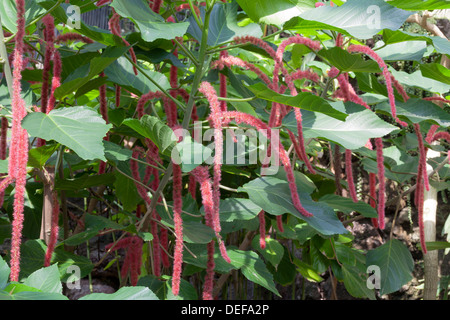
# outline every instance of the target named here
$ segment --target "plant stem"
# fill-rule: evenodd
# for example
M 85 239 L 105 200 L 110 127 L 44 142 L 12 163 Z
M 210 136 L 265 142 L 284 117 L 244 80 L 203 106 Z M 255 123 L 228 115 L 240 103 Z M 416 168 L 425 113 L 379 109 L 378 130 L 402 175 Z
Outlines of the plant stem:
M 184 118 L 182 124 L 183 129 L 187 129 L 191 120 L 192 113 L 195 103 L 194 97 L 198 90 L 204 71 L 204 67 L 206 59 L 206 54 L 209 24 L 210 16 L 212 8 L 208 8 L 205 14 L 202 36 L 199 53 L 199 63 L 196 70 L 193 81 L 190 96 L 186 108 Z M 144 216 L 137 227 L 137 231 L 140 231 L 145 226 L 147 226 L 149 218 L 156 206 L 161 193 L 162 193 L 172 174 L 173 170 L 173 164 L 171 160 L 157 189 L 154 193 L 152 200 Z

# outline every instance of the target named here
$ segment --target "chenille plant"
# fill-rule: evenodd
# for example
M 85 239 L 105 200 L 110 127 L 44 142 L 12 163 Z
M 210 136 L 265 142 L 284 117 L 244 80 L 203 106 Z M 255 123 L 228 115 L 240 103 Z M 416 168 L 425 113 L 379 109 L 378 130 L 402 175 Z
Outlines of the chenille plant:
M 25 279 L 38 267 L 58 268 L 65 283 L 68 263 L 80 268 L 81 277 L 91 280 L 107 269 L 119 288 L 157 299 L 207 299 L 307 298 L 308 293 L 296 287 L 297 283 L 317 285 L 327 279 L 333 284 L 327 296 L 338 298 L 339 285 L 355 298 L 376 299 L 400 290 L 411 281 L 415 264 L 432 251 L 449 247 L 445 237 L 434 242 L 425 241 L 424 194 L 433 188 L 448 196 L 450 143 L 448 97 L 450 81 L 445 66 L 450 46 L 426 35 L 403 32 L 410 13 L 401 1 L 375 1 L 383 13 L 374 28 L 367 1 L 298 1 L 293 9 L 290 1 L 205 0 L 175 0 L 35 1 L 32 12 L 25 11 L 28 1 L 16 0 L 0 8 L 3 30 L 0 52 L 2 58 L 0 160 L 5 168 L 0 177 L 1 219 L 10 223 L 10 247 L 7 251 L 11 284 Z M 415 198 L 412 222 L 418 226 L 418 240 L 397 237 L 398 215 L 410 193 Z M 70 27 L 69 12 L 65 11 L 69 4 L 79 6 L 81 13 L 107 12 L 102 30 L 79 21 L 80 27 Z M 391 50 L 419 42 L 428 47 L 426 55 L 401 54 L 402 63 L 392 63 Z M 373 289 L 367 284 L 373 279 L 367 269 L 378 265 L 383 282 Z M 358 228 L 371 231 L 364 238 L 377 234 L 376 241 L 359 240 L 351 234 Z M 425 5 L 413 0 L 415 10 L 423 10 Z M 374 243 L 374 247 L 363 247 L 360 243 Z M 14 20 L 5 12 L 16 12 Z M 433 149 L 440 157 L 429 157 Z M 91 254 L 94 243 L 98 254 Z

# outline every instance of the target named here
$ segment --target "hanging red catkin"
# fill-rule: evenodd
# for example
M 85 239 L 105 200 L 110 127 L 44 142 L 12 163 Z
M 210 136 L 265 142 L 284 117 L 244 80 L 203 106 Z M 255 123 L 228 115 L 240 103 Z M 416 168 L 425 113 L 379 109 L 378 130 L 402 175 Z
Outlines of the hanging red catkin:
M 108 111 L 107 96 L 107 89 L 106 84 L 102 84 L 99 88 L 100 113 L 107 124 L 109 123 Z M 98 175 L 99 174 L 104 174 L 106 170 L 106 162 L 102 161 L 101 161 L 99 165 Z M 104 138 L 105 142 L 106 141 L 110 140 L 109 139 L 108 133 Z M 104 72 L 102 71 L 99 76 L 104 78 L 105 76 Z
M 220 92 L 220 97 L 222 97 L 226 98 L 227 96 L 227 80 L 225 75 L 221 73 L 219 74 Z M 221 111 L 227 111 L 227 105 L 226 101 L 220 101 L 220 107 Z M 225 50 L 224 50 L 220 52 L 220 58 L 226 57 L 228 56 L 228 52 Z
M 303 44 L 307 46 L 311 49 L 317 51 L 320 49 L 320 43 L 307 38 L 296 35 L 285 40 L 280 44 L 276 52 L 276 57 L 274 69 L 273 74 L 273 84 L 274 90 L 278 91 L 279 71 L 281 69 L 286 78 L 289 76 L 288 72 L 283 66 L 283 54 L 287 46 L 294 44 Z M 294 112 L 297 123 L 298 144 L 301 157 L 305 163 L 308 169 L 311 173 L 315 174 L 315 171 L 309 161 L 306 153 L 303 134 L 302 121 L 302 116 L 300 108 L 294 108 Z M 295 87 L 291 81 L 290 87 L 291 91 L 291 95 L 295 96 L 297 95 L 297 91 Z
M 263 81 L 268 85 L 271 85 L 272 83 L 268 76 L 265 74 L 257 67 L 253 64 L 243 60 L 237 57 L 226 55 L 228 56 L 222 56 L 217 60 L 212 63 L 211 66 L 212 69 L 217 68 L 221 70 L 225 67 L 238 66 L 247 70 L 251 70 L 252 71 Z
M 60 54 L 56 49 L 53 54 L 53 74 L 51 92 L 48 102 L 47 106 L 46 111 L 47 114 L 54 109 L 56 100 L 55 93 L 56 90 L 61 84 L 62 60 Z
M 114 12 L 114 13 L 110 20 L 109 21 L 109 28 L 112 34 L 113 34 L 121 38 L 125 45 L 126 46 L 130 46 L 130 43 L 124 38 L 122 37 L 120 29 L 120 16 L 118 13 Z M 137 59 L 133 48 L 131 47 L 130 47 L 129 52 L 132 60 L 135 64 L 137 63 Z M 138 72 L 137 67 L 133 65 L 133 70 L 136 76 L 137 74 L 138 76 Z
M 375 142 L 377 159 L 378 178 L 379 182 L 378 201 L 378 224 L 380 229 L 384 231 L 385 225 L 385 170 L 384 166 L 383 147 L 383 143 L 381 138 L 375 138 Z
M 183 259 L 183 222 L 181 214 L 182 212 L 182 176 L 181 167 L 173 162 L 173 199 L 174 228 L 176 237 L 175 241 L 174 258 L 172 281 L 172 292 L 175 296 L 179 294 L 181 276 Z
M 85 36 L 76 33 L 68 32 L 70 33 L 60 34 L 56 37 L 55 43 L 59 43 L 58 44 L 65 42 L 72 41 L 78 41 L 83 42 L 87 44 L 91 44 L 95 42 L 91 39 Z
M 55 51 L 54 44 L 55 39 L 54 34 L 55 25 L 54 24 L 54 20 L 52 16 L 48 14 L 42 20 L 45 27 L 44 36 L 46 43 L 46 48 L 44 58 L 42 77 L 41 100 L 41 112 L 46 113 L 47 105 L 49 90 L 49 78 L 51 63 L 53 56 L 53 52 Z
M 209 82 L 202 82 L 200 86 L 199 91 L 205 95 L 209 103 L 211 111 L 209 118 L 214 129 L 214 136 L 215 150 L 213 170 L 214 173 L 213 178 L 213 189 L 214 209 L 214 213 L 213 217 L 216 228 L 220 228 L 219 210 L 220 202 L 220 191 L 221 171 L 223 152 L 223 142 L 222 121 L 220 117 L 222 113 L 216 91 Z M 219 247 L 222 257 L 228 262 L 232 261 L 228 256 L 223 240 L 222 242 L 219 237 Z
M 24 201 L 26 181 L 28 154 L 28 135 L 26 130 L 21 127 L 21 120 L 25 117 L 26 113 L 25 103 L 21 96 L 22 89 L 21 85 L 23 62 L 24 41 L 23 40 L 25 33 L 25 0 L 16 0 L 17 20 L 16 44 L 14 52 L 13 71 L 12 123 L 12 127 L 9 168 L 8 167 L 9 179 L 3 180 L 11 182 L 14 178 L 15 184 L 14 209 L 12 227 L 11 252 L 10 266 L 11 270 L 10 277 L 10 281 L 18 281 L 20 269 L 20 248 L 24 218 L 23 214 L 24 208 Z
M 125 249 L 126 253 L 124 261 L 121 270 L 121 276 L 124 280 L 130 272 L 130 282 L 132 286 L 137 286 L 138 278 L 141 272 L 142 256 L 142 247 L 143 243 L 142 239 L 137 236 L 130 236 L 124 238 L 120 240 L 116 243 L 112 243 L 104 247 L 108 251 L 110 250 L 115 251 L 121 249 Z
M 371 197 L 369 202 L 372 207 L 376 209 L 376 201 L 377 197 L 376 192 L 376 174 L 374 173 L 369 173 L 369 193 Z M 372 224 L 375 227 L 373 228 L 378 228 L 378 219 L 376 218 L 371 218 Z
M 7 139 L 8 127 L 9 125 L 8 120 L 6 117 L 2 117 L 1 120 L 0 141 L 0 158 L 1 160 L 5 160 L 7 156 Z M 0 207 L 3 206 L 4 198 L 4 191 L 0 191 Z M 0 179 L 1 182 L 4 179 Z
M 50 266 L 51 259 L 57 242 L 59 229 L 58 223 L 59 219 L 59 204 L 57 194 L 57 192 L 53 190 L 52 197 L 53 202 L 52 207 L 52 211 L 51 232 L 49 242 L 47 246 L 44 263 L 44 267 L 46 267 Z
M 346 148 L 345 153 L 345 168 L 349 190 L 350 195 L 353 202 L 357 203 L 358 201 L 357 197 L 356 190 L 353 178 L 352 157 L 352 151 Z
M 395 99 L 392 84 L 392 78 L 387 66 L 383 59 L 376 54 L 375 51 L 364 45 L 350 45 L 348 48 L 348 52 L 352 53 L 356 52 L 365 53 L 378 63 L 379 66 L 385 79 L 391 111 L 392 117 L 402 126 L 407 128 L 408 124 L 398 119 L 396 112 Z
M 307 217 L 313 216 L 302 205 L 299 197 L 297 188 L 290 160 L 285 149 L 283 145 L 279 142 L 278 146 L 278 150 L 274 150 L 279 153 L 280 160 L 284 167 L 290 190 L 291 194 L 292 201 L 295 208 L 302 214 Z M 267 133 L 269 140 L 272 135 L 270 127 L 259 119 L 245 113 L 237 111 L 228 111 L 221 114 L 222 122 L 224 126 L 233 120 L 238 124 L 243 123 L 254 127 L 259 130 L 263 133 Z
M 207 167 L 200 166 L 191 171 L 192 175 L 200 185 L 200 190 L 202 197 L 202 202 L 205 209 L 205 219 L 206 225 L 213 229 L 214 229 L 214 220 L 213 216 L 215 211 L 214 206 L 212 184 Z M 208 259 L 206 272 L 203 289 L 203 300 L 213 300 L 213 291 L 214 269 L 215 265 L 214 258 L 214 253 L 215 249 L 214 244 L 213 239 L 207 246 Z

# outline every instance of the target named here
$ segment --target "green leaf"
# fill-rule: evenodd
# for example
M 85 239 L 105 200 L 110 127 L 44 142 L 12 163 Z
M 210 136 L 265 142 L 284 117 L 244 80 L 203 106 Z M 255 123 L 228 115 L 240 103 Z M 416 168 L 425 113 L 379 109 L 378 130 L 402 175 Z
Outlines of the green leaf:
M 448 1 L 444 0 L 393 0 L 389 0 L 388 3 L 393 6 L 403 9 L 408 10 L 418 10 L 420 11 L 425 10 L 446 9 L 450 9 L 450 4 Z
M 320 198 L 320 201 L 327 203 L 331 207 L 337 211 L 344 212 L 342 213 L 349 214 L 355 211 L 362 214 L 364 217 L 374 218 L 378 216 L 376 210 L 366 203 L 361 201 L 354 203 L 352 199 L 333 194 L 326 194 Z
M 139 204 L 142 200 L 138 192 L 134 181 L 128 177 L 132 177 L 131 168 L 130 170 L 129 161 L 118 163 L 117 168 L 118 170 L 115 171 L 116 176 L 114 185 L 118 199 L 122 203 L 123 209 L 130 212 L 136 209 L 137 204 Z
M 440 37 L 436 36 L 429 36 L 425 34 L 418 34 L 414 33 L 406 32 L 402 30 L 398 30 L 394 31 L 385 29 L 383 32 L 383 41 L 387 44 L 391 44 L 406 41 L 415 41 L 419 40 L 426 41 L 429 45 L 433 45 L 435 49 L 438 53 L 445 54 L 450 54 L 450 45 L 449 41 Z
M 181 279 L 180 283 L 179 294 L 175 297 L 172 290 L 172 277 L 166 276 L 162 276 L 165 281 L 164 283 L 167 294 L 165 299 L 168 300 L 198 300 L 198 297 L 197 292 L 193 285 L 189 282 L 183 279 Z
M 312 93 L 308 92 L 301 92 L 296 96 L 281 94 L 277 93 L 270 89 L 263 83 L 259 83 L 246 87 L 249 89 L 259 98 L 278 103 L 299 108 L 306 110 L 324 114 L 330 117 L 341 120 L 345 120 L 347 116 L 346 114 L 340 111 L 335 109 L 324 99 Z
M 71 149 L 79 156 L 85 160 L 99 159 L 105 161 L 103 143 L 102 145 L 103 138 L 112 126 L 111 124 L 106 124 L 100 115 L 92 109 L 85 107 L 72 107 L 68 108 L 55 109 L 47 114 L 39 112 L 29 113 L 22 122 L 22 126 L 27 130 L 30 135 L 47 140 L 54 140 Z
M 423 89 L 432 93 L 446 94 L 450 89 L 450 85 L 430 78 L 424 77 L 421 70 L 418 70 L 410 74 L 406 72 L 402 71 L 397 71 L 392 68 L 388 68 L 391 73 L 399 83 L 405 86 L 409 86 L 415 88 Z
M 408 121 L 412 123 L 420 123 L 424 121 L 436 123 L 443 127 L 447 127 L 450 126 L 450 114 L 441 109 L 440 107 L 433 103 L 433 102 L 415 98 L 411 98 L 406 102 L 396 102 L 397 115 L 400 119 Z M 387 101 L 380 104 L 376 105 L 376 111 L 382 113 L 390 113 L 390 107 Z
M 396 30 L 400 28 L 405 21 L 412 13 L 393 7 L 383 0 L 348 0 L 343 5 L 338 7 L 324 6 L 307 11 L 301 14 L 284 25 L 285 29 L 319 30 L 324 29 L 332 30 L 360 39 L 369 39 L 379 32 L 384 29 Z
M 303 134 L 305 139 L 314 138 L 322 138 L 341 145 L 345 148 L 353 150 L 364 147 L 369 138 L 382 137 L 398 128 L 382 120 L 371 111 L 361 106 L 361 111 L 350 113 L 345 121 L 341 121 L 323 114 L 304 110 L 301 111 L 302 115 Z M 297 124 L 294 113 L 290 112 L 283 120 L 283 125 L 294 133 L 297 133 Z
M 237 2 L 244 11 L 253 21 L 266 24 L 272 24 L 280 26 L 290 19 L 306 11 L 314 8 L 315 1 L 307 0 L 280 0 L 276 1 L 264 0 L 255 0 L 251 1 L 245 0 L 237 0 Z
M 220 220 L 223 221 L 230 222 L 236 220 L 250 220 L 256 217 L 261 210 L 261 208 L 248 199 L 236 198 L 227 198 L 220 201 L 220 209 L 219 207 L 220 215 Z
M 294 258 L 294 263 L 297 267 L 298 272 L 309 281 L 320 282 L 324 280 L 316 270 L 310 265 L 296 258 Z
M 237 190 L 248 193 L 250 200 L 267 212 L 274 215 L 280 215 L 285 213 L 289 213 L 303 220 L 316 230 L 324 235 L 340 234 L 348 232 L 336 216 L 332 208 L 323 202 L 316 202 L 312 200 L 308 194 L 299 189 L 298 194 L 303 207 L 314 216 L 310 217 L 306 217 L 297 211 L 291 199 L 288 181 L 268 176 L 255 179 L 242 186 Z
M 44 260 L 47 247 L 42 240 L 29 240 L 21 245 L 21 269 L 20 278 L 27 277 L 34 272 L 34 271 L 43 267 Z M 62 248 L 57 247 L 52 255 L 51 264 L 57 264 L 61 277 L 61 281 L 66 281 L 71 274 L 66 272 L 69 266 L 75 265 L 80 268 L 80 277 L 82 278 L 88 275 L 92 270 L 94 266 L 88 258 L 67 252 Z
M 450 85 L 450 70 L 440 64 L 436 63 L 432 63 L 428 64 L 421 64 L 420 67 L 423 76 L 429 78 L 433 79 L 440 82 L 445 83 Z
M 271 273 L 267 269 L 264 263 L 258 256 L 255 252 L 251 251 L 241 251 L 242 255 L 244 256 L 245 262 L 240 269 L 242 273 L 248 280 L 252 282 L 260 285 L 274 293 L 278 296 L 281 296 L 278 291 L 273 281 L 273 277 Z
M 414 261 L 407 247 L 403 243 L 396 239 L 392 239 L 381 246 L 368 252 L 366 258 L 366 266 L 376 266 L 380 268 L 380 294 L 383 295 L 399 290 L 402 286 L 412 279 L 412 273 L 414 266 Z
M 149 139 L 154 142 L 159 149 L 161 153 L 171 157 L 172 154 L 172 150 L 176 144 L 177 139 L 172 129 L 159 119 L 157 117 L 145 115 L 139 120 L 135 119 L 124 119 L 123 124 L 131 128 L 141 135 Z
M 61 99 L 68 95 L 75 93 L 79 89 L 86 84 L 95 77 L 106 68 L 114 62 L 126 52 L 128 51 L 128 47 L 109 47 L 102 52 L 101 56 L 93 58 L 87 63 L 81 66 L 78 66 L 78 68 L 66 78 L 62 84 L 57 88 L 55 92 L 55 96 L 57 99 Z
M 196 168 L 204 162 L 206 153 L 211 150 L 200 143 L 195 141 L 189 136 L 184 136 L 183 140 L 175 145 L 175 147 L 171 153 L 171 158 L 174 163 L 180 165 L 183 172 L 189 172 Z
M 377 50 L 377 54 L 386 62 L 391 61 L 421 61 L 421 60 L 426 52 L 427 48 L 426 42 L 421 40 L 415 40 L 417 41 L 412 41 L 396 43 L 387 45 Z M 382 46 L 382 42 L 378 45 Z
M 47 145 L 35 148 L 29 149 L 28 164 L 26 165 L 31 166 L 37 168 L 42 168 L 50 157 L 55 153 L 58 148 L 58 144 L 55 144 L 51 145 Z
M 437 250 L 446 249 L 450 248 L 450 243 L 445 241 L 435 241 L 433 242 L 426 242 L 426 247 L 428 251 Z M 420 247 L 420 244 L 418 244 L 418 247 Z
M 330 64 L 334 66 L 342 72 L 360 72 L 379 73 L 380 69 L 378 65 L 375 61 L 371 60 L 365 60 L 359 55 L 355 55 L 348 52 L 339 47 L 333 47 L 329 49 L 323 49 L 318 52 L 317 55 L 326 60 Z
M 266 245 L 265 249 L 262 249 L 259 242 L 259 236 L 253 238 L 252 243 L 252 247 L 262 255 L 264 259 L 272 264 L 276 268 L 281 261 L 283 257 L 284 253 L 284 248 L 277 240 L 270 238 L 266 238 Z
M 217 46 L 231 40 L 235 37 L 240 36 L 253 36 L 258 38 L 263 35 L 261 28 L 258 24 L 250 23 L 243 27 L 239 26 L 237 20 L 237 14 L 238 6 L 236 2 L 230 3 L 216 3 L 213 8 L 210 14 L 210 20 L 211 22 L 209 26 L 208 33 L 207 44 L 210 46 Z M 201 41 L 202 35 L 202 31 L 196 22 L 192 15 L 189 18 L 190 25 L 187 32 L 193 36 L 196 40 Z M 204 20 L 205 12 L 204 8 L 200 7 L 201 14 L 200 15 L 201 19 Z
M 0 290 L 3 290 L 6 286 L 9 280 L 10 270 L 10 269 L 7 263 L 3 259 L 0 255 Z
M 129 160 L 132 156 L 132 151 L 107 140 L 104 140 L 103 143 L 105 150 L 105 156 L 108 160 L 116 163 Z
M 47 300 L 45 301 L 54 300 L 69 300 L 67 297 L 61 294 L 57 293 L 35 292 L 25 291 L 23 291 L 16 294 L 11 295 L 11 299 L 14 300 L 27 300 L 25 301 L 34 300 Z
M 186 33 L 189 23 L 187 22 L 167 23 L 161 15 L 153 12 L 149 6 L 147 1 L 139 0 L 115 0 L 111 5 L 116 11 L 119 14 L 123 17 L 128 18 L 135 23 L 141 32 L 142 39 L 148 42 L 151 42 L 157 39 L 164 39 L 171 40 L 177 37 L 181 37 Z
M 133 71 L 133 64 L 124 57 L 120 57 L 106 68 L 104 72 L 109 81 L 114 83 L 130 91 L 131 92 L 140 96 L 146 93 L 159 91 L 159 88 L 140 71 L 136 76 Z M 167 78 L 163 73 L 149 70 L 144 70 L 145 74 L 155 82 L 159 84 L 162 88 L 166 90 L 170 88 L 170 84 Z
M 60 274 L 57 266 L 58 265 L 54 264 L 50 266 L 42 268 L 30 274 L 24 282 L 25 285 L 36 288 L 46 293 L 62 293 L 62 285 L 60 279 Z
M 355 266 L 344 265 L 341 266 L 343 274 L 344 280 L 344 284 L 346 289 L 353 297 L 362 298 L 368 298 L 375 301 L 375 295 L 374 290 L 369 289 L 367 285 L 367 273 L 362 272 Z
M 82 297 L 78 300 L 159 300 L 157 297 L 149 288 L 140 286 L 136 286 L 134 287 L 124 287 L 120 288 L 117 292 L 111 294 L 99 293 L 93 293 Z

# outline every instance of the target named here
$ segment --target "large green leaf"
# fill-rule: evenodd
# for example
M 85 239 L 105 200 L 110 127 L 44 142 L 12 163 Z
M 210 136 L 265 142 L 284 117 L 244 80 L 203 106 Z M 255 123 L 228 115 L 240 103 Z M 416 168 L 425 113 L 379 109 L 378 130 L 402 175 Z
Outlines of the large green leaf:
M 256 97 L 270 101 L 280 103 L 282 104 L 320 113 L 340 120 L 344 120 L 347 116 L 346 114 L 340 111 L 335 109 L 324 99 L 312 93 L 308 92 L 300 92 L 297 96 L 293 96 L 284 94 L 279 94 L 268 88 L 265 84 L 259 83 L 246 87 L 254 93 Z
M 386 44 L 390 44 L 397 43 L 405 41 L 416 41 L 420 40 L 425 41 L 430 45 L 433 45 L 435 49 L 438 53 L 446 54 L 450 54 L 450 42 L 443 38 L 436 36 L 430 36 L 423 34 L 418 34 L 402 31 L 404 30 L 394 30 L 396 31 L 385 29 L 383 32 L 383 40 Z
M 220 215 L 220 220 L 223 221 L 230 222 L 236 220 L 250 220 L 256 217 L 261 210 L 261 208 L 248 199 L 238 198 L 228 198 L 220 201 L 220 209 L 219 207 Z
M 216 46 L 228 41 L 237 36 L 248 36 L 261 37 L 263 34 L 259 25 L 252 23 L 242 27 L 238 25 L 237 18 L 237 12 L 238 6 L 236 2 L 230 3 L 216 3 L 211 11 L 210 22 L 208 33 L 207 44 L 210 46 Z M 190 24 L 187 32 L 192 35 L 196 40 L 201 41 L 202 31 L 191 15 L 189 18 Z M 201 7 L 201 17 L 203 20 L 205 12 L 203 7 Z
M 35 148 L 29 150 L 28 165 L 36 168 L 40 168 L 44 166 L 47 161 L 56 151 L 58 147 L 58 144 L 55 144 L 51 145 L 47 145 Z
M 106 134 L 112 126 L 111 124 L 106 124 L 102 117 L 95 111 L 86 107 L 72 107 L 66 108 L 56 109 L 47 114 L 39 112 L 35 112 L 27 115 L 22 122 L 22 126 L 26 129 L 31 136 L 38 137 L 47 140 L 54 140 L 71 149 L 80 157 L 87 160 L 99 159 L 105 161 L 104 152 L 104 148 L 102 142 Z
M 388 3 L 393 6 L 403 9 L 408 10 L 420 10 L 418 11 L 425 10 L 446 9 L 450 9 L 450 5 L 449 1 L 445 0 L 389 0 Z
M 60 279 L 60 274 L 57 266 L 58 265 L 54 264 L 50 266 L 42 268 L 30 274 L 24 282 L 24 284 L 38 289 L 43 292 L 50 293 L 62 293 L 62 285 Z
M 385 61 L 403 61 L 401 60 L 410 61 L 421 61 L 421 60 L 426 52 L 427 48 L 426 42 L 422 40 L 414 40 L 416 41 L 401 42 L 397 43 L 389 44 L 377 50 L 377 54 Z
M 307 139 L 312 138 L 322 138 L 340 144 L 345 148 L 354 150 L 363 147 L 367 142 L 369 138 L 382 137 L 396 129 L 396 127 L 382 120 L 371 111 L 363 108 L 363 110 L 349 114 L 345 121 L 341 121 L 323 114 L 319 113 L 302 110 L 304 137 Z M 297 123 L 292 112 L 283 119 L 283 125 L 294 133 L 297 133 Z
M 414 261 L 407 247 L 403 243 L 396 239 L 392 239 L 381 246 L 368 252 L 366 258 L 366 265 L 379 267 L 380 271 L 379 279 L 380 283 L 380 295 L 391 293 L 400 289 L 405 284 L 412 279 L 412 273 L 414 266 Z
M 164 39 L 171 40 L 177 37 L 181 37 L 186 33 L 189 23 L 187 22 L 171 23 L 167 23 L 162 16 L 152 11 L 147 1 L 141 0 L 114 0 L 111 5 L 116 11 L 119 14 L 123 17 L 128 18 L 134 22 L 141 32 L 142 38 L 146 41 L 151 42 L 157 39 Z
M 435 104 L 433 102 L 415 98 L 411 98 L 406 102 L 396 102 L 397 115 L 401 119 L 409 121 L 413 123 L 419 123 L 423 121 L 428 121 L 439 124 L 440 126 L 445 127 L 450 126 L 450 114 L 446 112 L 439 107 Z M 382 102 L 376 106 L 376 111 L 384 113 L 390 113 L 390 108 L 387 102 Z
M 134 75 L 132 64 L 125 57 L 121 57 L 115 61 L 104 70 L 105 75 L 108 77 L 108 81 L 112 82 L 140 96 L 148 92 L 155 92 L 159 90 L 157 86 L 143 74 L 139 71 L 138 75 Z M 162 73 L 149 70 L 145 70 L 145 74 L 155 82 L 159 84 L 165 90 L 170 88 L 170 84 L 166 76 Z
M 428 91 L 432 93 L 446 94 L 450 89 L 450 84 L 444 83 L 424 76 L 421 70 L 414 71 L 410 74 L 406 72 L 402 71 L 397 71 L 390 67 L 389 70 L 398 82 L 403 85 L 421 89 Z
M 259 206 L 266 212 L 275 215 L 280 215 L 285 213 L 289 213 L 303 220 L 323 235 L 328 235 L 348 233 L 335 214 L 333 209 L 324 202 L 314 202 L 308 194 L 299 189 L 298 194 L 303 207 L 314 216 L 310 217 L 305 217 L 296 209 L 292 201 L 290 190 L 288 182 L 274 177 L 267 176 L 251 180 L 237 190 L 245 192 L 249 195 L 250 200 Z
M 143 136 L 153 141 L 158 148 L 161 153 L 171 157 L 173 147 L 175 147 L 177 139 L 172 129 L 166 125 L 166 124 L 156 117 L 147 115 L 144 115 L 140 120 L 134 119 L 124 119 L 123 124 L 128 126 Z
M 369 289 L 367 285 L 367 274 L 359 270 L 356 266 L 342 265 L 342 271 L 344 279 L 344 284 L 347 291 L 353 296 L 359 298 L 368 298 L 375 301 L 375 295 L 374 290 Z
M 436 63 L 433 63 L 429 64 L 421 64 L 420 67 L 423 76 L 429 78 L 436 80 L 440 82 L 445 83 L 450 85 L 450 70 L 440 64 Z
M 47 248 L 45 244 L 42 240 L 29 240 L 21 245 L 21 270 L 20 277 L 27 277 L 35 271 L 43 267 L 45 255 Z M 61 276 L 61 281 L 66 281 L 71 274 L 66 271 L 69 266 L 75 265 L 80 268 L 80 277 L 83 278 L 91 272 L 94 266 L 88 258 L 65 251 L 63 248 L 57 247 L 52 255 L 51 264 L 57 264 L 59 272 Z
M 325 29 L 337 31 L 346 35 L 361 39 L 367 39 L 371 38 L 380 31 L 384 29 L 398 30 L 404 22 L 412 13 L 393 7 L 383 0 L 348 0 L 343 5 L 338 7 L 324 6 L 304 12 L 284 25 L 285 29 L 311 29 L 316 30 Z
M 266 241 L 266 246 L 263 250 L 260 245 L 259 237 L 254 237 L 252 241 L 252 247 L 262 255 L 264 259 L 272 264 L 276 268 L 281 261 L 283 257 L 284 253 L 284 248 L 277 240 L 270 238 L 266 238 L 265 243 Z
M 376 62 L 372 60 L 365 60 L 359 55 L 354 55 L 346 51 L 339 47 L 335 47 L 328 49 L 323 49 L 318 52 L 318 56 L 322 57 L 324 59 L 329 63 L 334 66 L 342 72 L 363 72 L 376 73 L 380 72 L 380 68 Z
M 99 293 L 92 293 L 88 295 L 82 297 L 78 300 L 159 300 L 157 297 L 149 288 L 140 286 L 133 287 L 124 287 L 120 288 L 117 292 L 111 294 Z
M 0 289 L 3 289 L 7 284 L 9 280 L 10 270 L 10 269 L 7 263 L 3 259 L 0 255 Z
M 363 216 L 367 217 L 374 218 L 378 216 L 376 210 L 366 203 L 361 201 L 354 203 L 352 199 L 333 194 L 326 194 L 320 198 L 320 201 L 325 202 L 331 207 L 337 211 L 344 212 L 342 213 L 348 214 L 354 211 L 361 213 Z
M 315 1 L 313 0 L 280 0 L 276 1 L 264 0 L 237 0 L 237 2 L 241 7 L 253 21 L 268 24 L 272 24 L 280 26 L 290 19 L 297 16 L 305 11 L 313 9 Z

